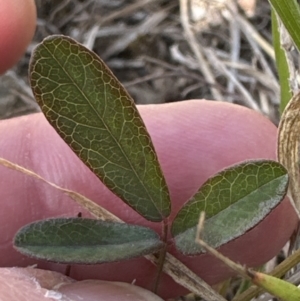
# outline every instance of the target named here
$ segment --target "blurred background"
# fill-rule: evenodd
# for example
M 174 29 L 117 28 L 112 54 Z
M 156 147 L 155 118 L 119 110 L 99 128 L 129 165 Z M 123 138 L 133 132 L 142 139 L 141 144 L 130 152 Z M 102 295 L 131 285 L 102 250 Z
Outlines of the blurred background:
M 70 36 L 94 51 L 101 57 L 127 89 L 137 104 L 161 103 L 203 98 L 231 102 L 246 106 L 267 115 L 276 125 L 278 121 L 279 87 L 275 65 L 275 58 L 272 43 L 270 6 L 267 0 L 107 0 L 36 0 L 38 18 L 35 36 L 19 63 L 0 78 L 0 119 L 32 113 L 39 110 L 32 96 L 27 77 L 30 55 L 35 46 L 46 37 L 53 34 L 61 34 Z

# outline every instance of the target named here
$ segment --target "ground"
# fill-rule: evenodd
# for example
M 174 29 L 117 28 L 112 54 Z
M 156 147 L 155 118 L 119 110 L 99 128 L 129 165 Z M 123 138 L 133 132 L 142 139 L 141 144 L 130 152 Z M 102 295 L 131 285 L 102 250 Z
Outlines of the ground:
M 240 1 L 238 5 L 234 0 L 230 1 L 218 0 L 214 1 L 188 0 L 142 0 L 138 1 L 120 0 L 62 0 L 36 0 L 38 11 L 38 19 L 36 33 L 24 56 L 16 66 L 0 78 L 1 95 L 0 114 L 1 119 L 30 113 L 39 110 L 33 99 L 27 80 L 27 71 L 32 49 L 44 38 L 52 34 L 61 34 L 70 36 L 92 49 L 102 58 L 128 90 L 137 104 L 160 103 L 204 98 L 231 102 L 247 106 L 268 116 L 274 123 L 278 123 L 279 88 L 272 45 L 270 9 L 268 1 Z

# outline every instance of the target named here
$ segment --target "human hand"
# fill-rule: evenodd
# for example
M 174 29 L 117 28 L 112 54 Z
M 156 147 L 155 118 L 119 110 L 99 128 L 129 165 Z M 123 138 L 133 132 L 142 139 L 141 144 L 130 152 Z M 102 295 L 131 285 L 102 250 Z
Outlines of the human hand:
M 16 0 L 10 1 L 4 0 L 0 0 L 0 76 L 18 61 L 32 38 L 35 30 L 36 18 L 36 10 L 34 0 Z M 57 273 L 29 268 L 20 269 L 12 268 L 0 268 L 0 299 L 12 301 L 16 300 L 20 301 L 25 300 L 50 300 L 45 294 L 54 286 L 65 281 L 67 284 L 70 280 Z M 69 284 L 71 286 L 65 285 L 63 290 L 66 295 L 72 295 L 72 300 L 78 300 L 78 298 L 90 300 L 102 298 L 107 301 L 116 299 L 129 300 L 157 300 L 151 293 L 129 285 L 100 282 L 89 283 L 83 282 Z M 10 203 L 8 198 L 5 203 L 10 207 L 7 220 L 8 224 L 1 223 L 2 229 L 1 234 L 2 238 L 0 244 L 2 261 L 0 266 L 14 266 L 19 264 L 23 267 L 26 263 L 10 257 L 8 245 L 11 245 L 12 235 L 11 228 L 14 218 L 14 211 L 16 204 Z M 2 192 L 7 193 L 6 188 L 2 186 Z M 6 121 L 1 123 L 6 128 Z
M 190 101 L 178 103 L 161 105 L 141 106 L 139 109 L 152 137 L 171 192 L 173 210 L 171 220 L 180 207 L 200 186 L 212 174 L 227 166 L 246 159 L 263 158 L 274 159 L 276 146 L 276 128 L 262 116 L 245 108 L 224 103 L 201 101 Z M 49 125 L 41 113 L 0 122 L 0 156 L 33 170 L 47 179 L 59 185 L 79 192 L 102 205 L 127 222 L 146 225 L 158 230 L 158 225 L 147 222 L 106 189 L 72 152 Z M 1 215 L 2 231 L 0 238 L 1 251 L 0 266 L 25 266 L 38 262 L 24 257 L 12 249 L 12 237 L 20 227 L 31 221 L 62 215 L 75 216 L 83 210 L 65 196 L 44 184 L 0 166 L 1 175 L 4 180 L 0 182 L 0 195 L 3 203 Z M 223 252 L 239 262 L 254 266 L 261 264 L 277 253 L 288 239 L 296 224 L 297 218 L 290 204 L 286 200 L 261 223 L 242 237 L 221 248 Z M 137 284 L 151 289 L 156 271 L 152 265 L 143 258 L 118 263 L 90 266 L 72 266 L 71 276 L 77 279 L 101 279 L 131 282 L 136 279 Z M 178 254 L 172 246 L 169 251 L 210 283 L 216 283 L 229 275 L 228 270 L 216 260 L 207 255 L 201 255 L 196 258 L 188 258 Z M 22 291 L 28 291 L 31 297 L 36 293 L 41 295 L 29 281 L 33 272 L 36 279 L 45 279 L 53 284 L 57 282 L 50 279 L 57 277 L 62 281 L 58 274 L 34 270 L 15 270 L 9 270 L 10 287 L 13 279 L 19 279 L 20 272 L 27 275 L 21 281 L 24 285 Z M 175 296 L 185 292 L 166 275 L 162 280 L 160 294 L 165 297 Z M 109 295 L 102 298 L 113 301 L 115 289 L 107 282 L 104 286 L 96 284 L 97 298 L 103 296 L 105 290 Z M 38 267 L 64 272 L 65 266 L 48 263 L 39 262 Z M 76 292 L 77 295 L 91 292 L 91 283 L 78 283 L 80 287 Z M 68 293 L 75 292 L 75 288 L 72 283 Z M 3 273 L 3 285 L 7 279 L 7 274 Z M 126 301 L 124 291 L 121 299 Z M 280 222 L 285 219 L 284 228 Z
M 35 30 L 36 20 L 36 10 L 34 0 L 16 0 L 12 1 L 0 0 L 0 75 L 3 73 L 19 60 L 33 36 Z
M 171 220 L 179 208 L 200 186 L 206 179 L 217 171 L 234 163 L 248 159 L 261 158 L 275 159 L 276 129 L 267 119 L 255 112 L 242 107 L 224 103 L 197 100 L 170 104 L 141 106 L 139 110 L 151 135 L 170 189 L 173 208 Z M 0 156 L 34 171 L 50 181 L 66 188 L 74 190 L 97 202 L 127 222 L 146 225 L 157 229 L 157 225 L 146 221 L 111 193 L 74 154 L 47 122 L 41 113 L 31 115 L 0 122 Z M 2 257 L 0 265 L 11 265 L 24 266 L 38 262 L 24 257 L 12 249 L 11 240 L 13 236 L 20 227 L 32 221 L 62 215 L 76 216 L 81 209 L 63 194 L 44 184 L 19 173 L 1 167 L 1 174 L 4 181 L 0 181 L 0 193 L 3 203 L 1 220 L 3 224 L 2 246 Z M 285 200 L 260 224 L 246 234 L 221 248 L 222 252 L 241 263 L 253 266 L 259 265 L 274 256 L 289 238 L 297 222 L 297 217 L 289 202 Z M 91 266 L 72 266 L 71 276 L 77 279 L 100 279 L 131 282 L 135 280 L 137 284 L 148 289 L 152 287 L 156 270 L 144 257 L 124 262 Z M 222 280 L 229 275 L 228 270 L 216 260 L 207 255 L 195 257 L 185 257 L 179 254 L 171 247 L 169 251 L 211 284 Z M 184 292 L 181 287 L 177 286 L 166 276 L 162 281 L 160 293 L 163 297 L 178 295 Z M 49 263 L 39 262 L 39 267 L 64 272 L 65 266 Z M 284 227 L 280 221 L 285 220 Z

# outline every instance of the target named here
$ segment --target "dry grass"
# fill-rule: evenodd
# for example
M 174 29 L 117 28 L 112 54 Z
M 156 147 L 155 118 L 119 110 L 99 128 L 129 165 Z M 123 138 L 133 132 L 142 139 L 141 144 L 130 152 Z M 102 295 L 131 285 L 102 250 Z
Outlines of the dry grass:
M 244 9 L 233 0 L 202 1 L 198 0 L 80 0 L 36 0 L 38 8 L 38 21 L 36 34 L 25 55 L 18 65 L 1 78 L 1 119 L 24 114 L 39 110 L 32 99 L 27 80 L 27 72 L 30 54 L 34 46 L 47 36 L 53 34 L 63 34 L 73 37 L 99 54 L 129 91 L 138 104 L 160 103 L 190 99 L 201 98 L 220 100 L 245 105 L 266 115 L 274 122 L 278 122 L 277 108 L 279 101 L 279 90 L 271 41 L 270 8 L 267 1 L 239 1 Z M 248 10 L 244 11 L 246 3 Z

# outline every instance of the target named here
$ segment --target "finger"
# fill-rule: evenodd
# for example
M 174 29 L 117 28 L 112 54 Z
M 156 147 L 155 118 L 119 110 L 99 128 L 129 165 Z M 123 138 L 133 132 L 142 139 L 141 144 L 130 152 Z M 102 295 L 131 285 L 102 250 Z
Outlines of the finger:
M 99 301 L 116 301 L 120 300 L 129 301 L 163 301 L 163 300 L 149 291 L 141 288 L 137 286 L 126 283 L 118 282 L 111 282 L 96 280 L 88 280 L 84 281 L 81 281 L 70 284 L 67 284 L 59 288 L 59 291 L 68 297 L 72 298 L 72 300 L 77 301 L 85 300 L 90 301 L 96 300 Z
M 65 283 L 67 284 L 73 281 L 58 273 L 30 268 L 0 268 L 0 300 L 6 301 L 25 301 L 29 300 L 34 301 L 49 301 L 49 295 L 52 289 Z
M 94 280 L 78 282 L 74 281 L 67 277 L 55 272 L 48 271 L 31 268 L 0 268 L 0 300 L 19 301 L 26 301 L 58 300 L 66 300 L 107 301 L 123 300 L 126 301 L 161 301 L 163 300 L 148 291 L 136 286 L 125 283 L 100 281 Z
M 189 101 L 180 103 L 139 107 L 139 109 L 151 135 L 170 189 L 173 209 L 171 219 L 183 203 L 194 193 L 207 178 L 222 168 L 243 160 L 257 158 L 275 158 L 276 128 L 266 119 L 260 115 L 245 108 L 224 103 L 197 101 Z M 41 114 L 37 114 L 0 123 L 1 156 L 33 170 L 49 180 L 61 186 L 75 190 L 96 201 L 127 222 L 148 225 L 159 231 L 161 226 L 146 221 L 106 189 L 69 149 L 48 124 Z M 1 217 L 3 221 L 2 252 L 8 256 L 3 264 L 24 264 L 28 262 L 11 248 L 11 238 L 18 228 L 31 221 L 47 217 L 67 214 L 75 216 L 81 209 L 66 197 L 46 185 L 12 171 L 1 168 L 1 173 L 5 181 L 0 182 L 1 199 L 5 200 Z M 242 262 L 250 265 L 259 264 L 275 255 L 287 240 L 296 222 L 296 217 L 287 201 L 267 217 L 267 222 L 249 232 L 244 236 L 249 250 L 245 253 L 239 251 L 245 241 L 238 239 L 234 242 L 235 249 L 230 248 L 230 243 L 225 247 Z M 132 281 L 136 279 L 138 284 L 148 288 L 152 286 L 155 270 L 150 263 L 143 259 L 137 259 L 126 262 L 101 265 L 94 268 L 73 266 L 71 275 L 80 279 L 89 277 L 109 280 Z M 189 266 L 212 284 L 228 275 L 228 270 L 205 254 L 203 259 L 182 257 L 171 247 L 172 252 L 178 256 Z M 283 227 L 278 222 L 286 212 L 290 215 Z M 253 252 L 257 242 L 260 246 L 261 253 Z M 270 241 L 271 231 L 276 233 L 276 238 Z M 181 291 L 174 288 L 171 292 L 176 294 Z M 170 288 L 170 281 L 167 276 L 168 285 L 162 285 Z M 12 211 L 12 216 L 6 213 Z M 170 293 L 169 289 L 164 293 Z
M 34 0 L 13 0 L 15 1 L 0 0 L 0 56 L 1 60 L 0 65 L 0 74 L 4 73 L 8 69 L 14 65 L 20 58 L 33 36 L 35 30 L 36 20 L 36 10 Z

